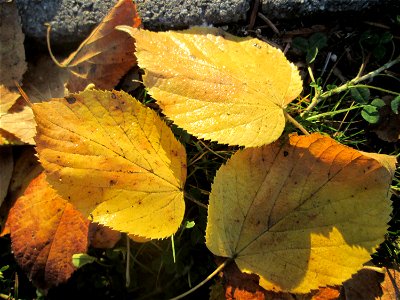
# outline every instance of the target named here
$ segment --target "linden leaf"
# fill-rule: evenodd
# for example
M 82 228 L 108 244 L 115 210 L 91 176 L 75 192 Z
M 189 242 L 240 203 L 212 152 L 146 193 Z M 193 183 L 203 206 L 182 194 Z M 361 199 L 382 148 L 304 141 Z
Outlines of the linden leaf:
M 34 104 L 33 108 L 38 126 L 38 134 L 36 139 L 39 158 L 48 176 L 48 180 L 59 193 L 93 221 L 124 232 L 150 238 L 162 238 L 172 235 L 178 228 L 183 218 L 184 211 L 183 188 L 186 176 L 186 155 L 184 147 L 176 140 L 171 130 L 154 111 L 146 107 L 124 92 L 108 91 L 87 90 L 78 94 L 73 94 L 66 98 L 54 99 L 46 103 Z
M 71 74 L 67 87 L 69 91 L 74 92 L 83 90 L 88 84 L 93 83 L 97 87 L 103 89 L 111 89 L 116 86 L 121 77 L 131 68 L 136 64 L 136 57 L 131 54 L 135 51 L 134 42 L 132 38 L 114 28 L 119 25 L 126 25 L 136 27 L 140 26 L 141 21 L 136 10 L 135 4 L 130 0 L 120 0 L 98 26 L 94 30 L 86 40 L 82 42 L 78 49 L 70 55 L 67 59 L 63 61 L 62 65 L 68 68 Z
M 34 137 L 36 133 L 36 125 L 33 114 L 32 110 L 29 106 L 22 102 L 17 102 L 6 114 L 0 115 L 0 137 L 1 137 L 8 142 L 3 142 L 4 145 L 6 143 L 21 144 L 25 143 L 30 144 L 34 144 Z
M 153 32 L 121 26 L 117 28 L 130 33 L 136 41 L 136 54 L 139 66 L 145 70 L 144 83 L 151 95 L 155 98 L 165 114 L 179 126 L 198 137 L 232 145 L 242 145 L 248 147 L 259 146 L 273 142 L 281 135 L 285 125 L 284 108 L 302 91 L 302 82 L 297 69 L 293 64 L 289 63 L 281 51 L 257 39 L 236 37 L 216 28 L 196 27 L 183 31 Z
M 10 90 L 5 86 L 0 84 L 0 117 L 8 112 L 8 111 L 16 102 L 20 96 L 21 95 L 17 92 Z
M 18 263 L 37 287 L 46 290 L 67 280 L 75 270 L 72 264 L 72 254 L 86 252 L 88 243 L 88 228 L 89 222 L 70 204 L 59 196 L 48 184 L 43 173 L 32 181 L 22 197 L 18 198 L 10 211 L 9 220 L 13 252 Z
M 210 196 L 209 212 L 206 234 L 206 244 L 215 255 L 234 258 L 241 271 L 255 273 L 260 276 L 260 285 L 268 290 L 305 293 L 323 286 L 340 284 L 359 269 L 370 259 L 370 255 L 384 239 L 390 214 L 389 189 L 392 177 L 391 171 L 395 168 L 395 157 L 391 158 L 390 171 L 376 160 L 319 134 L 313 134 L 309 136 L 291 136 L 289 141 L 285 143 L 278 141 L 271 145 L 258 148 L 249 148 L 235 154 L 217 173 Z

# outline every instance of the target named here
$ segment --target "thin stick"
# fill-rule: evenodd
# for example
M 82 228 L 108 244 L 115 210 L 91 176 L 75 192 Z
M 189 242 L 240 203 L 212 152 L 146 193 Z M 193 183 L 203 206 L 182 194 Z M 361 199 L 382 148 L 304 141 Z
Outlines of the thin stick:
M 299 123 L 284 110 L 284 115 L 287 120 L 288 120 L 303 133 L 306 135 L 310 135 L 310 133 Z
M 170 299 L 171 300 L 176 300 L 181 299 L 186 296 L 190 294 L 202 286 L 210 280 L 216 275 L 223 269 L 232 261 L 233 261 L 233 258 L 227 258 L 224 262 L 215 269 L 213 273 L 212 273 L 206 278 L 201 282 L 191 289 L 182 294 Z
M 280 34 L 279 30 L 277 28 L 266 16 L 259 12 L 257 13 L 258 17 L 260 17 L 276 34 Z
M 207 209 L 208 209 L 207 205 L 203 203 L 198 200 L 193 198 L 192 196 L 187 193 L 185 193 L 184 197 L 188 199 L 193 202 L 199 206 L 204 208 Z

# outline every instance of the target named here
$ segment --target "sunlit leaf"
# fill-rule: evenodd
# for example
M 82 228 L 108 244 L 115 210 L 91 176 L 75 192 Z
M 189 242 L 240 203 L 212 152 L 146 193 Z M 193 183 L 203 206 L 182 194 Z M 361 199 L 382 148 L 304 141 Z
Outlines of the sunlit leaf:
M 175 139 L 171 130 L 154 111 L 146 107 L 124 92 L 88 90 L 81 93 L 43 103 L 32 105 L 38 125 L 37 148 L 40 160 L 48 175 L 48 180 L 64 198 L 71 202 L 82 212 L 92 220 L 117 230 L 149 238 L 162 238 L 173 234 L 178 228 L 183 218 L 184 211 L 183 188 L 186 176 L 186 155 L 184 147 Z
M 270 143 L 280 137 L 285 125 L 284 108 L 302 91 L 302 82 L 296 67 L 288 61 L 280 50 L 258 39 L 236 37 L 216 28 L 196 27 L 183 31 L 153 32 L 135 29 L 124 26 L 118 28 L 131 34 L 136 41 L 136 54 L 139 66 L 145 70 L 144 84 L 168 117 L 178 125 L 197 137 L 233 145 L 256 146 Z
M 260 285 L 269 290 L 305 293 L 323 286 L 340 284 L 358 270 L 370 259 L 370 255 L 384 239 L 390 214 L 389 189 L 396 161 L 395 157 L 385 156 L 381 161 L 387 161 L 384 166 L 377 160 L 336 142 L 319 134 L 313 134 L 309 136 L 291 136 L 288 142 L 278 141 L 271 145 L 258 148 L 249 148 L 235 154 L 217 173 L 210 196 L 209 211 L 206 235 L 206 244 L 215 255 L 234 258 L 241 271 L 255 273 L 260 276 Z
M 86 252 L 88 243 L 88 221 L 66 201 L 58 196 L 56 192 L 50 187 L 45 179 L 45 175 L 41 174 L 31 182 L 24 195 L 18 199 L 10 211 L 9 222 L 13 251 L 17 262 L 36 286 L 46 290 L 67 280 L 75 270 L 72 264 L 72 254 Z

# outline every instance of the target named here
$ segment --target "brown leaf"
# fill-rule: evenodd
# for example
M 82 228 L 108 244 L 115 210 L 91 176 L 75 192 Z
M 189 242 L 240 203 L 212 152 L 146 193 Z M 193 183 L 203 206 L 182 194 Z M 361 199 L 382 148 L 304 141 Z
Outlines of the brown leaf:
M 0 6 L 0 46 L 0 82 L 9 87 L 15 86 L 14 81 L 20 82 L 27 68 L 26 61 L 25 63 L 24 36 L 21 27 L 20 19 L 15 0 L 7 3 L 2 3 Z
M 45 290 L 64 282 L 71 276 L 75 269 L 72 263 L 72 254 L 86 252 L 88 244 L 88 230 L 89 222 L 66 201 L 58 196 L 55 191 L 48 184 L 43 173 L 34 179 L 24 193 L 16 202 L 10 212 L 9 223 L 11 232 L 12 248 L 17 262 L 36 286 Z
M 361 299 L 366 300 L 370 300 L 381 299 L 382 291 L 380 285 L 384 275 L 373 270 L 364 268 L 358 272 L 350 279 L 344 282 L 340 295 L 339 300 L 357 300 Z
M 0 222 L 2 225 L 2 230 L 0 236 L 2 236 L 10 233 L 8 223 L 8 214 L 11 208 L 14 204 L 16 199 L 21 196 L 31 181 L 40 174 L 43 170 L 41 166 L 38 162 L 33 147 L 29 146 L 21 146 L 23 147 L 14 148 L 14 159 L 15 163 L 10 184 L 8 190 L 8 195 L 6 201 L 1 205 L 0 210 Z
M 259 280 L 259 276 L 255 274 L 250 274 L 241 272 L 234 261 L 226 266 L 223 272 L 224 277 L 225 281 L 225 295 L 226 299 L 233 300 L 248 300 L 252 299 L 257 300 L 295 300 L 291 293 L 284 293 L 280 292 L 278 293 L 267 291 L 258 284 Z
M 90 246 L 96 248 L 106 249 L 110 249 L 114 247 L 117 242 L 121 239 L 121 233 L 118 231 L 112 230 L 111 228 L 101 225 L 97 223 L 90 223 L 89 232 L 90 230 Z
M 311 300 L 337 300 L 340 294 L 340 289 L 338 288 L 328 287 L 324 287 L 326 288 L 322 288 L 315 293 L 311 298 Z
M 31 102 L 40 102 L 49 99 L 63 97 L 68 94 L 65 85 L 68 79 L 69 73 L 67 69 L 58 67 L 49 57 L 43 56 L 34 64 L 30 64 L 27 72 L 24 77 L 24 92 L 28 95 Z
M 383 300 L 396 300 L 400 299 L 400 274 L 398 269 L 386 269 L 385 277 L 383 283 L 382 281 L 381 286 L 383 295 L 381 297 L 376 299 Z
M 119 25 L 126 25 L 135 27 L 139 27 L 141 23 L 134 4 L 131 0 L 120 0 L 104 19 L 80 46 L 77 51 L 71 54 L 62 64 L 70 69 L 71 75 L 67 87 L 70 92 L 75 92 L 83 90 L 88 84 L 93 83 L 100 89 L 109 89 L 113 88 L 127 71 L 136 64 L 136 58 L 133 54 L 135 49 L 133 38 L 120 31 L 114 29 Z

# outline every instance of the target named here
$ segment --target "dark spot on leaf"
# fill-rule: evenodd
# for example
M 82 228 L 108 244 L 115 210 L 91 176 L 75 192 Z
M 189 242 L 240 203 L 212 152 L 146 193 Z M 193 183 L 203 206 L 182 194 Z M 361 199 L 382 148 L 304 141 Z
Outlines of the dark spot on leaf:
M 283 153 L 285 158 L 286 157 L 289 155 L 288 151 L 284 151 Z
M 65 97 L 66 101 L 70 104 L 74 104 L 76 102 L 76 98 L 72 96 L 67 96 L 69 97 Z
M 110 186 L 114 186 L 117 182 L 116 180 L 110 180 L 109 182 Z
M 111 93 L 111 98 L 116 99 L 116 95 L 113 93 Z

